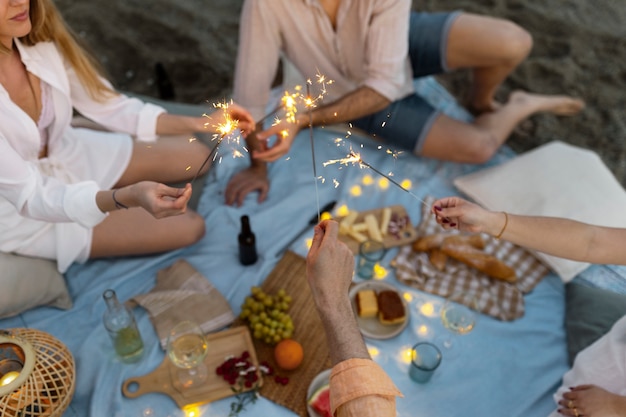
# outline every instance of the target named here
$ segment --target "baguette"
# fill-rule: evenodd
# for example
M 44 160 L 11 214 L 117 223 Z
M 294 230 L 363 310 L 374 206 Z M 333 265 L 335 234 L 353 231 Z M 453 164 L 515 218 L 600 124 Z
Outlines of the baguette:
M 462 244 L 466 244 L 471 246 L 477 249 L 484 249 L 486 244 L 483 238 L 478 234 L 473 234 L 469 235 L 455 235 L 446 237 L 441 244 L 451 243 Z
M 444 242 L 440 250 L 450 257 L 466 264 L 484 273 L 490 277 L 502 280 L 511 283 L 515 283 L 517 278 L 514 270 L 503 262 L 491 255 L 485 253 L 471 246 L 454 242 Z
M 485 246 L 485 242 L 481 236 L 477 234 L 452 235 L 448 233 L 438 233 L 436 234 L 428 235 L 421 237 L 414 242 L 412 247 L 414 251 L 428 251 L 439 248 L 443 245 L 444 242 L 452 242 L 460 244 L 467 244 L 479 249 L 483 249 Z
M 413 243 L 412 247 L 414 251 L 419 252 L 427 251 L 438 248 L 440 247 L 446 237 L 449 237 L 450 235 L 446 233 L 439 233 L 437 234 L 427 235 L 419 238 Z
M 439 271 L 443 271 L 447 262 L 448 256 L 444 252 L 439 249 L 433 249 L 428 252 L 429 260 L 434 267 Z

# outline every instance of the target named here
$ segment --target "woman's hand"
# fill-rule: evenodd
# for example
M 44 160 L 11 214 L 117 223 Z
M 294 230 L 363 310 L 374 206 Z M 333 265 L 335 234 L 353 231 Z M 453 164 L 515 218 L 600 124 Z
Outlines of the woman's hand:
M 579 417 L 622 417 L 626 415 L 626 397 L 611 393 L 595 385 L 582 385 L 571 388 L 569 392 L 564 393 L 562 398 L 558 403 L 561 407 L 558 411 L 561 415 Z
M 208 124 L 209 129 L 215 131 L 220 126 L 226 126 L 229 120 L 234 120 L 238 121 L 237 128 L 243 133 L 241 134 L 245 137 L 254 130 L 255 126 L 254 120 L 249 112 L 242 107 L 234 103 L 231 103 L 226 106 L 220 107 L 214 112 L 207 116 L 210 121 Z M 217 133 L 225 133 L 221 132 L 217 131 Z
M 474 233 L 490 231 L 492 223 L 498 220 L 492 217 L 502 213 L 493 213 L 473 203 L 458 197 L 445 197 L 434 202 L 431 208 L 431 212 L 436 216 L 437 223 L 441 225 L 444 229 L 449 229 L 453 228 Z
M 184 188 L 175 188 L 163 184 L 150 181 L 142 181 L 123 188 L 129 188 L 131 194 L 134 198 L 136 205 L 141 207 L 158 219 L 171 216 L 179 215 L 185 213 L 187 209 L 187 205 L 192 194 L 192 188 L 190 183 L 186 184 Z

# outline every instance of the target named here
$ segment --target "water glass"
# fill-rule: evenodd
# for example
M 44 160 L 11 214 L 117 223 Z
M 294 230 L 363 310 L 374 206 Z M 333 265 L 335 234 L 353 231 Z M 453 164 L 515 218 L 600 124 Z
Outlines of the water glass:
M 441 362 L 442 356 L 441 352 L 437 346 L 428 342 L 421 342 L 414 345 L 411 351 L 411 362 L 409 370 L 409 375 L 412 380 L 418 383 L 425 383 L 429 381 Z
M 386 248 L 382 242 L 374 240 L 366 240 L 359 245 L 359 253 L 357 269 L 357 275 L 364 279 L 369 279 L 373 278 L 375 265 L 382 260 L 386 252 Z

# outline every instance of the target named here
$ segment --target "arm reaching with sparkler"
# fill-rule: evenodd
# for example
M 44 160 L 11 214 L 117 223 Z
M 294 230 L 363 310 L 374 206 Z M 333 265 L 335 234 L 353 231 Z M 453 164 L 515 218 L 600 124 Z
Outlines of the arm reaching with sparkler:
M 311 289 L 316 306 L 323 323 L 333 367 L 330 378 L 330 393 L 335 407 L 331 415 L 344 416 L 396 416 L 395 397 L 402 395 L 382 369 L 372 361 L 359 329 L 352 309 L 348 291 L 352 280 L 354 265 L 354 256 L 348 247 L 338 239 L 338 222 L 330 220 L 325 220 L 315 227 L 313 241 L 307 257 L 307 280 Z
M 261 161 L 270 162 L 274 161 L 288 153 L 296 136 L 300 130 L 309 126 L 321 126 L 350 121 L 383 109 L 390 104 L 390 100 L 371 88 L 363 86 L 353 91 L 333 102 L 319 107 L 314 107 L 314 104 L 309 104 L 310 111 L 302 112 L 293 120 L 285 119 L 265 130 L 257 133 L 258 140 L 262 143 L 266 143 L 271 137 L 276 136 L 275 144 L 260 151 L 253 152 L 253 158 Z
M 440 225 L 445 229 L 456 228 L 462 231 L 475 232 L 484 232 L 528 248 L 556 256 L 586 262 L 604 264 L 626 264 L 626 253 L 623 249 L 626 244 L 626 229 L 597 226 L 568 219 L 552 217 L 514 215 L 507 213 L 490 211 L 459 197 L 447 197 L 434 202 L 431 210 Z
M 220 106 L 212 113 L 199 117 L 195 117 L 163 113 L 157 118 L 156 133 L 159 135 L 172 135 L 198 132 L 202 132 L 208 129 L 214 133 L 223 133 L 218 131 L 218 126 L 227 126 L 230 121 L 237 120 L 237 126 L 245 137 L 254 130 L 254 120 L 248 111 L 242 107 L 234 103 L 229 103 L 228 105 Z

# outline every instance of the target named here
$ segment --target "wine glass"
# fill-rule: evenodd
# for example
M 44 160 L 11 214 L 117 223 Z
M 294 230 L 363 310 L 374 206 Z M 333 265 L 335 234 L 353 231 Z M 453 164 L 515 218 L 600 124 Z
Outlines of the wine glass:
M 453 293 L 446 300 L 441 310 L 441 320 L 443 324 L 447 329 L 456 334 L 463 335 L 470 333 L 474 328 L 476 324 L 478 307 L 478 298 L 475 293 L 458 291 Z M 446 337 L 443 342 L 444 347 L 451 348 L 454 343 L 452 337 Z
M 203 362 L 208 352 L 208 345 L 205 337 L 202 331 L 198 325 L 191 321 L 183 321 L 172 328 L 169 334 L 167 344 L 167 352 L 168 356 L 172 362 L 178 369 L 177 376 L 180 383 L 184 388 L 188 388 L 196 386 L 205 381 L 207 377 L 207 369 Z

